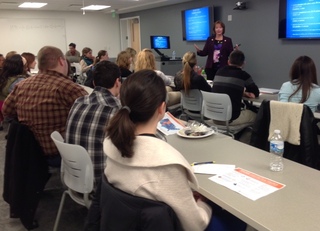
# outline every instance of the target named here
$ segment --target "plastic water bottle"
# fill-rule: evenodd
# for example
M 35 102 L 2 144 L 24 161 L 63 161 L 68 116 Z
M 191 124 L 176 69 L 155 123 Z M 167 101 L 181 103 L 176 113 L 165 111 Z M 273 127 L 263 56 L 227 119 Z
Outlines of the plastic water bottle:
M 280 130 L 274 130 L 274 134 L 272 136 L 270 140 L 270 152 L 272 156 L 271 157 L 270 166 L 270 170 L 275 171 L 282 171 L 284 166 L 282 161 L 284 149 L 284 142 L 281 136 L 281 134 Z
M 172 60 L 175 60 L 176 58 L 176 52 L 174 50 L 172 53 Z
M 205 70 L 203 68 L 201 74 L 207 81 L 207 76 Z

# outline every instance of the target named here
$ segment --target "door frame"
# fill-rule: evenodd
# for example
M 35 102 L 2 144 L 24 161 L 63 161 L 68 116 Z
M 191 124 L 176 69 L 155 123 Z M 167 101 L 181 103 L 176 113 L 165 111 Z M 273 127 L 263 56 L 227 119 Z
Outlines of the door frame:
M 121 50 L 125 50 L 127 47 L 131 47 L 135 49 L 138 53 L 141 49 L 141 40 L 140 21 L 140 17 L 138 16 L 132 16 L 134 17 L 122 18 L 120 20 L 120 44 Z M 138 47 L 132 47 L 132 42 L 131 44 L 132 36 L 134 33 L 138 33 L 139 35 Z M 134 28 L 131 25 L 132 20 L 137 20 L 138 27 L 136 27 L 137 31 L 133 31 Z

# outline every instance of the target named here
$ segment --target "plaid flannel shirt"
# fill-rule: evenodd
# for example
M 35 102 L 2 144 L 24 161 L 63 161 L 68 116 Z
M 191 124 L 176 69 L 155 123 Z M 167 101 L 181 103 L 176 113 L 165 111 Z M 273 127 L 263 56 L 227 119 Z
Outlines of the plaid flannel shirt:
M 64 134 L 66 121 L 69 112 L 75 100 L 80 97 L 88 94 L 82 87 L 75 83 L 70 79 L 62 74 L 54 71 L 45 71 L 28 78 L 18 83 L 10 95 L 5 100 L 2 110 L 4 117 L 17 118 L 21 123 L 26 125 L 31 129 L 43 150 L 45 155 L 59 155 L 58 151 L 54 143 L 50 137 L 51 133 L 56 130 L 62 134 Z
M 106 126 L 110 119 L 121 106 L 120 100 L 111 94 L 107 89 L 100 87 L 95 87 L 94 91 L 90 95 L 82 97 L 76 100 L 70 111 L 67 121 L 66 130 L 66 142 L 72 144 L 79 144 L 87 150 L 91 157 L 94 168 L 95 179 L 98 179 L 103 173 L 106 163 L 106 156 L 103 150 L 103 143 L 105 136 L 105 132 Z

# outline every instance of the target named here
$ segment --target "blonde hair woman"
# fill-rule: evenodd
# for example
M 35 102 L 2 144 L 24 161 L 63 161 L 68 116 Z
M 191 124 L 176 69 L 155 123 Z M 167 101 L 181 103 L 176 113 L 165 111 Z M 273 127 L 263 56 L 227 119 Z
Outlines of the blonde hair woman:
M 135 63 L 137 52 L 136 50 L 130 47 L 127 47 L 125 51 L 129 53 L 132 59 L 132 61 L 129 69 L 130 69 L 131 72 L 134 72 Z
M 172 82 L 170 77 L 166 75 L 162 72 L 158 70 L 156 70 L 156 62 L 155 57 L 151 50 L 146 48 L 144 49 L 138 53 L 135 65 L 135 71 L 144 70 L 142 69 L 154 70 L 157 74 L 158 76 L 162 78 L 165 83 L 166 87 L 167 86 L 171 85 L 171 81 Z
M 122 78 L 123 77 L 128 77 L 128 76 L 133 73 L 130 70 L 130 66 L 132 61 L 132 57 L 131 56 L 128 52 L 124 51 L 121 51 L 118 55 L 116 60 L 116 64 L 119 66 Z
M 199 74 L 195 71 L 197 62 L 196 55 L 194 52 L 187 51 L 184 55 L 182 61 L 183 67 L 182 71 L 179 71 L 176 75 L 175 80 L 174 78 L 175 85 L 177 90 L 184 90 L 187 92 L 191 89 L 197 89 L 209 92 L 211 92 L 211 88 L 210 86 L 204 78 L 204 77 Z

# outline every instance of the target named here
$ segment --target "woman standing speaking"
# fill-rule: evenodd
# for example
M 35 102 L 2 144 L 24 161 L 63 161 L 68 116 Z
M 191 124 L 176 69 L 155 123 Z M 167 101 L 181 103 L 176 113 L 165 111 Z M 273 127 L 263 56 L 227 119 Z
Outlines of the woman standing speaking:
M 201 50 L 195 43 L 194 46 L 196 48 L 198 56 L 208 56 L 206 63 L 205 70 L 208 80 L 213 80 L 216 72 L 219 68 L 228 65 L 228 58 L 230 54 L 234 49 L 231 38 L 224 36 L 225 30 L 225 24 L 221 21 L 216 21 L 214 24 L 214 34 L 207 38 L 204 48 Z

